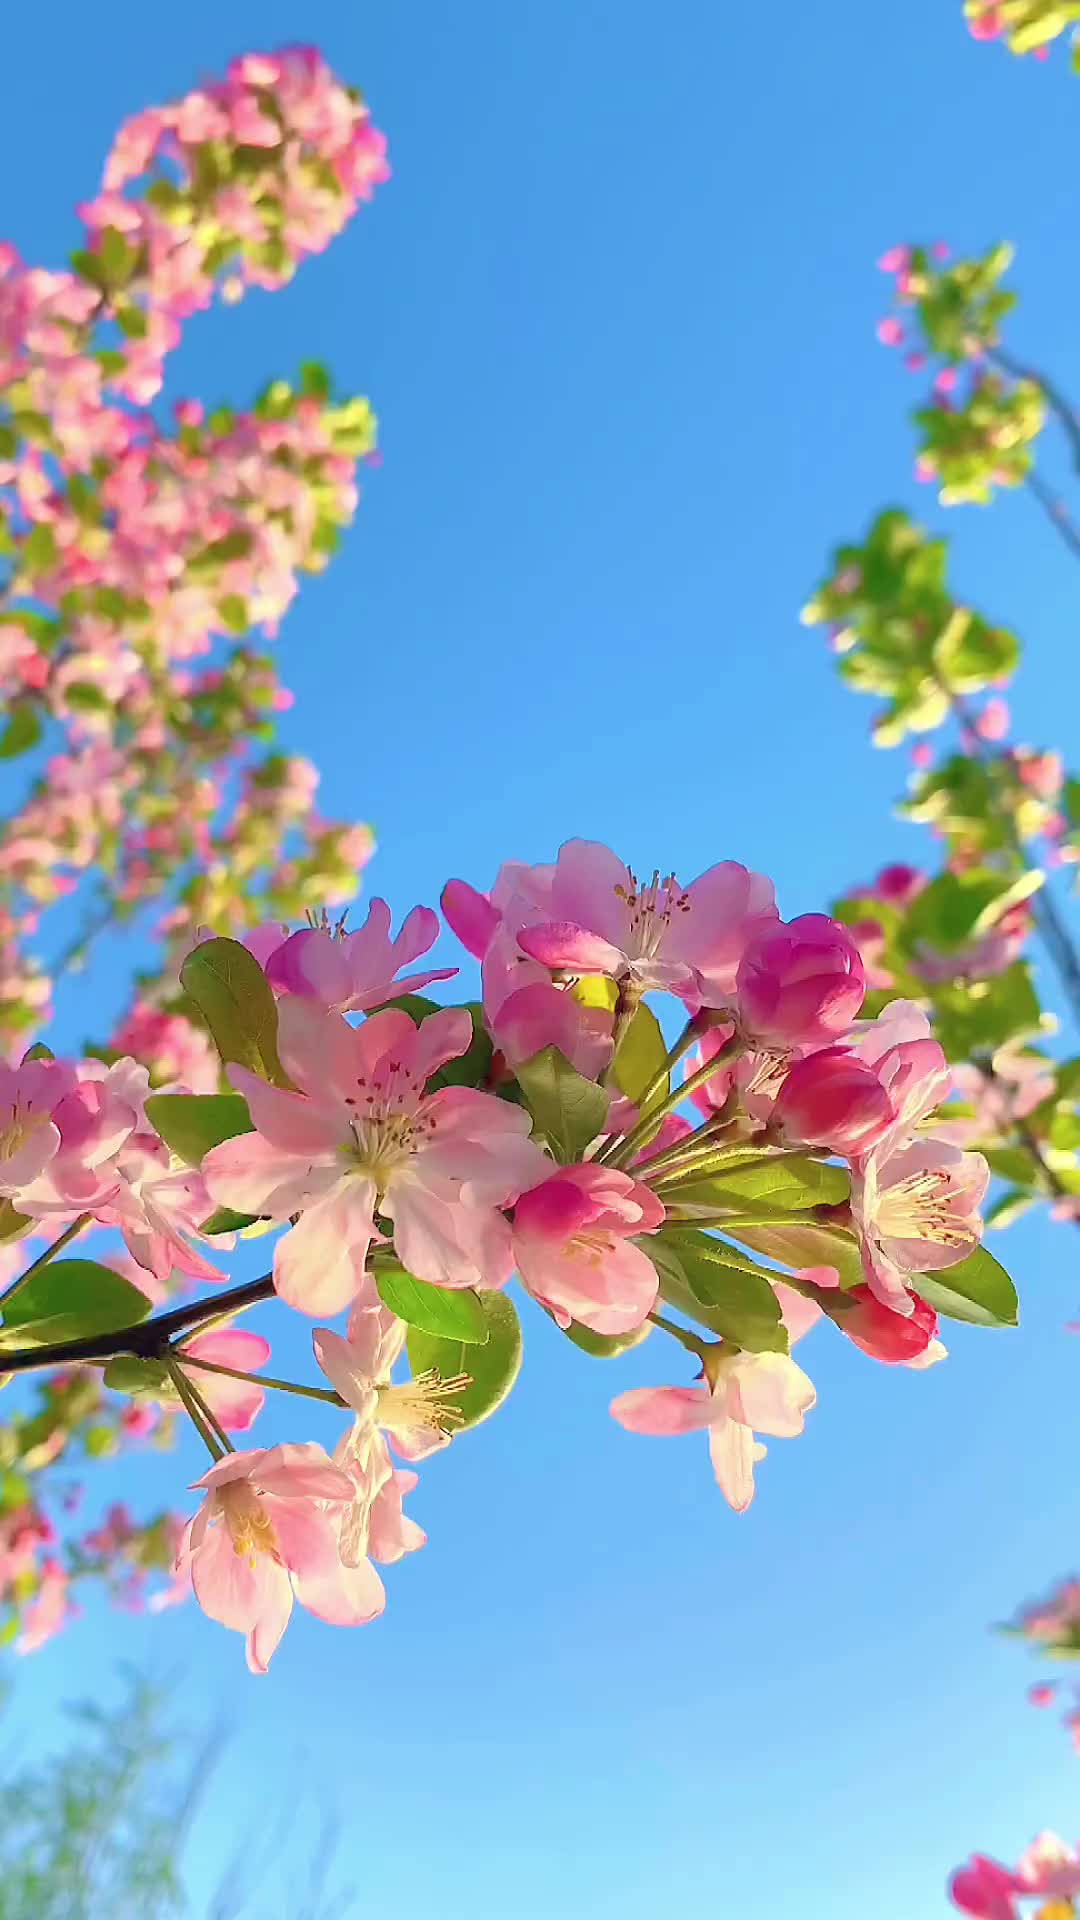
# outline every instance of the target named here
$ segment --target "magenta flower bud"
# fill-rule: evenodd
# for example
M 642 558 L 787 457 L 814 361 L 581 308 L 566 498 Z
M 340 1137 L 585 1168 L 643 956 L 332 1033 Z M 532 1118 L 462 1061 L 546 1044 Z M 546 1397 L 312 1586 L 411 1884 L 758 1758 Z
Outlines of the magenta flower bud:
M 761 1046 L 784 1048 L 824 1046 L 846 1031 L 861 1006 L 865 989 L 865 973 L 859 950 L 849 931 L 824 914 L 807 914 L 762 932 L 748 944 L 737 973 L 737 994 L 744 1032 Z
M 826 1148 L 843 1155 L 866 1152 L 881 1139 L 896 1117 L 890 1097 L 872 1067 L 839 1047 L 818 1051 L 794 1063 L 779 1091 L 773 1113 L 789 1139 Z

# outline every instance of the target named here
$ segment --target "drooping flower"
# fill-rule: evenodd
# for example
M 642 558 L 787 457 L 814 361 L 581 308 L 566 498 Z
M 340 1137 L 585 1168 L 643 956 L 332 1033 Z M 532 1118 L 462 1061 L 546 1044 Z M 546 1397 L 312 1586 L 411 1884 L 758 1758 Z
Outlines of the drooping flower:
M 989 1169 L 983 1155 L 965 1152 L 946 1143 L 925 1138 L 894 1148 L 887 1142 L 852 1168 L 851 1207 L 868 1284 L 875 1297 L 896 1314 L 912 1315 L 915 1301 L 908 1287 L 909 1276 L 944 1269 L 966 1258 L 978 1245 L 982 1232 L 980 1209 L 989 1181 Z
M 827 1046 L 847 1030 L 861 1007 L 865 989 L 865 976 L 859 949 L 848 930 L 824 914 L 805 914 L 788 923 L 779 922 L 757 933 L 741 957 L 736 984 L 740 1021 L 744 1033 L 761 1046 L 798 1049 Z
M 941 1349 L 932 1358 L 943 1358 L 944 1350 L 937 1340 L 938 1314 L 916 1294 L 911 1296 L 912 1310 L 907 1316 L 883 1304 L 864 1284 L 837 1297 L 842 1303 L 833 1317 L 843 1333 L 871 1357 L 888 1364 L 929 1364 L 927 1357 L 932 1347 Z
M 294 1600 L 331 1624 L 363 1624 L 380 1614 L 386 1601 L 381 1580 L 368 1561 L 348 1571 L 341 1564 L 338 1543 L 342 1511 L 353 1496 L 352 1480 L 314 1442 L 229 1454 L 193 1484 L 207 1496 L 186 1531 L 178 1559 L 189 1570 L 197 1601 L 210 1618 L 246 1636 L 248 1666 L 254 1672 L 263 1674 L 287 1626 Z
M 501 1287 L 513 1271 L 509 1226 L 500 1210 L 543 1176 L 551 1164 L 529 1136 L 530 1119 L 523 1109 L 471 1088 L 447 1087 L 428 1095 L 425 1085 L 440 1066 L 468 1049 L 473 1027 L 467 1009 L 441 1010 L 416 1026 L 405 1012 L 389 1008 L 354 1028 L 339 1015 L 291 994 L 280 1003 L 279 1049 L 297 1092 L 272 1087 L 244 1068 L 231 1068 L 230 1080 L 248 1099 L 256 1131 L 218 1145 L 206 1156 L 202 1171 L 216 1203 L 279 1220 L 301 1216 L 275 1247 L 274 1282 L 283 1298 L 307 1313 L 332 1316 L 350 1304 L 361 1286 L 369 1246 L 377 1236 L 375 1210 L 393 1219 L 396 1251 L 409 1273 L 444 1286 Z
M 386 1564 L 424 1544 L 424 1532 L 403 1514 L 402 1498 L 416 1483 L 416 1477 L 394 1469 L 387 1442 L 406 1459 L 418 1460 L 447 1445 L 458 1416 L 452 1401 L 469 1382 L 464 1376 L 445 1380 L 432 1372 L 395 1385 L 390 1372 L 405 1348 L 406 1328 L 375 1295 L 369 1287 L 350 1314 L 346 1339 L 326 1328 L 315 1328 L 312 1339 L 318 1365 L 356 1416 L 335 1451 L 335 1461 L 351 1478 L 354 1496 L 342 1519 L 340 1550 L 345 1566 L 359 1565 L 367 1555 Z
M 272 951 L 264 964 L 267 977 L 276 992 L 306 996 L 339 1012 L 366 1010 L 455 975 L 457 968 L 426 969 L 398 979 L 399 969 L 429 950 L 440 933 L 437 915 L 430 909 L 417 906 L 407 915 L 398 934 L 391 939 L 391 911 L 385 900 L 373 897 L 364 924 L 352 933 L 321 927 L 306 928 L 289 936 Z
M 609 1410 L 617 1421 L 632 1432 L 663 1436 L 706 1430 L 716 1479 L 729 1504 L 738 1512 L 746 1511 L 754 1497 L 754 1465 L 764 1457 L 767 1449 L 753 1436 L 760 1431 L 776 1437 L 793 1437 L 803 1432 L 804 1416 L 816 1403 L 816 1391 L 806 1374 L 785 1354 L 739 1352 L 714 1363 L 714 1385 L 637 1389 L 616 1397 Z
M 734 862 L 720 862 L 684 889 L 672 875 L 642 884 L 611 850 L 599 843 L 574 839 L 561 848 L 551 883 L 549 917 L 522 928 L 517 937 L 523 951 L 549 969 L 582 974 L 605 974 L 640 991 L 673 991 L 693 1006 L 722 1004 L 732 991 L 743 950 L 760 929 L 777 921 L 773 883 Z
M 524 1286 L 566 1327 L 573 1319 L 601 1334 L 620 1334 L 641 1326 L 654 1306 L 659 1288 L 656 1269 L 645 1251 L 635 1244 L 636 1236 L 656 1231 L 665 1219 L 665 1207 L 650 1190 L 625 1173 L 592 1163 L 560 1169 L 538 1186 L 520 1196 L 515 1207 L 513 1242 L 515 1264 Z

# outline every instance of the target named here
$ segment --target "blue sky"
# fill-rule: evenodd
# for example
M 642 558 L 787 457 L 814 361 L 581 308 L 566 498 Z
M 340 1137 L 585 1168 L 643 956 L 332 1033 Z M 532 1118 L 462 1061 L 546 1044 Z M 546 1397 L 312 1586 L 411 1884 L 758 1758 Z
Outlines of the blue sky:
M 312 38 L 367 96 L 392 145 L 393 183 L 289 292 L 195 321 L 174 366 L 171 392 L 241 400 L 266 377 L 317 356 L 376 403 L 385 455 L 342 556 L 289 617 L 281 645 L 297 703 L 283 731 L 324 767 L 326 808 L 372 819 L 381 845 L 371 882 L 404 910 L 457 871 L 485 885 L 502 857 L 544 858 L 573 833 L 606 838 L 633 861 L 693 873 L 727 855 L 772 872 L 788 913 L 812 909 L 889 858 L 919 857 L 919 836 L 888 815 L 905 766 L 868 748 L 869 706 L 842 693 L 820 640 L 796 621 L 831 547 L 892 501 L 943 520 L 911 473 L 907 377 L 872 337 L 885 292 L 875 256 L 907 236 L 976 250 L 1004 235 L 1021 243 L 1014 342 L 1078 389 L 1075 248 L 1054 199 L 1075 173 L 1077 88 L 1062 58 L 1044 68 L 970 42 L 957 0 L 783 8 L 764 29 L 758 9 L 686 0 L 662 12 L 637 0 L 381 7 L 196 0 L 167 11 L 117 0 L 109 10 L 19 8 L 6 23 L 0 230 L 33 259 L 60 261 L 119 118 L 180 92 L 238 50 Z M 1026 1318 L 1018 1335 L 954 1332 L 950 1363 L 925 1376 L 877 1367 L 824 1331 L 803 1350 L 820 1395 L 803 1441 L 773 1444 L 749 1516 L 724 1508 L 700 1445 L 628 1437 L 606 1417 L 613 1391 L 684 1372 L 659 1339 L 613 1367 L 587 1361 L 533 1314 L 521 1387 L 503 1415 L 426 1468 L 414 1506 L 432 1544 L 391 1576 L 386 1619 L 350 1636 L 298 1619 L 265 1682 L 248 1679 L 239 1643 L 189 1610 L 134 1623 L 99 1609 L 19 1674 L 9 1738 L 32 1748 L 56 1734 L 59 1702 L 110 1681 L 121 1656 L 173 1675 L 192 1725 L 223 1715 L 233 1733 L 190 1866 L 196 1913 L 226 1856 L 297 1790 L 336 1805 L 361 1911 L 450 1920 L 647 1920 L 691 1902 L 750 1920 L 909 1920 L 944 1913 L 943 1875 L 976 1844 L 1008 1856 L 1042 1824 L 1079 1829 L 1076 1763 L 1054 1723 L 1024 1707 L 1027 1657 L 986 1630 L 1072 1560 L 1079 1348 L 1059 1330 L 1080 1302 L 1076 1233 L 1037 1223 L 998 1243 L 1018 1275 Z M 1078 751 L 1072 565 L 1023 499 L 949 516 L 958 587 L 1032 645 L 1014 703 L 1021 736 Z M 124 1483 L 152 1502 L 199 1469 L 196 1447 L 134 1467 Z

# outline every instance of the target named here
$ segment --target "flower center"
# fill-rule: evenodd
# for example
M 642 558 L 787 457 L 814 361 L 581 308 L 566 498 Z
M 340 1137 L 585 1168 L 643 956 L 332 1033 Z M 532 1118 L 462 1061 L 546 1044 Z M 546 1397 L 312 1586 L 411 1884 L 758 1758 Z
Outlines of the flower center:
M 389 1061 L 373 1084 L 359 1076 L 353 1093 L 344 1097 L 348 1111 L 351 1139 L 341 1149 L 352 1170 L 374 1179 L 381 1194 L 391 1173 L 415 1151 L 424 1138 L 434 1132 L 436 1121 L 424 1111 L 423 1082 L 401 1062 Z
M 877 1210 L 879 1233 L 888 1238 L 929 1241 L 945 1246 L 960 1247 L 970 1244 L 973 1236 L 969 1228 L 955 1219 L 956 1198 L 947 1175 L 937 1171 L 926 1170 L 908 1176 L 880 1193 Z
M 640 959 L 653 959 L 659 953 L 675 913 L 691 911 L 689 896 L 672 873 L 661 880 L 660 871 L 655 869 L 650 884 L 641 885 L 633 871 L 627 868 L 628 885 L 617 884 L 614 891 L 626 907 L 628 919 L 627 952 Z
M 421 1426 L 443 1434 L 461 1424 L 464 1417 L 458 1407 L 451 1403 L 453 1396 L 464 1392 L 472 1383 L 470 1377 L 464 1374 L 443 1378 L 436 1369 L 430 1369 L 399 1385 L 391 1385 L 378 1389 L 377 1425 L 390 1432 Z
M 563 1247 L 563 1256 L 578 1260 L 594 1267 L 600 1266 L 612 1251 L 612 1236 L 610 1231 L 599 1229 L 593 1232 L 583 1231 L 574 1236 Z
M 259 1554 L 265 1553 L 275 1560 L 280 1561 L 273 1524 L 254 1490 L 247 1483 L 233 1483 L 220 1489 L 218 1497 L 234 1552 L 254 1567 Z
M 6 1123 L 0 1133 L 0 1160 L 10 1159 L 16 1153 L 48 1117 L 44 1111 L 35 1113 L 22 1111 L 16 1106 L 12 1106 L 9 1115 L 5 1115 Z

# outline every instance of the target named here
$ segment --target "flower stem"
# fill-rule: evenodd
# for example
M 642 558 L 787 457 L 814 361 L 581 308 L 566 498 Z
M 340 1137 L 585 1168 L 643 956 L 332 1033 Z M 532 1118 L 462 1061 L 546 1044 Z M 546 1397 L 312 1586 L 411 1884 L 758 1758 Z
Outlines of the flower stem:
M 690 1075 L 632 1129 L 608 1156 L 607 1164 L 617 1167 L 626 1166 L 634 1157 L 659 1131 L 666 1116 L 673 1111 L 688 1097 L 717 1073 L 727 1068 L 745 1050 L 743 1044 L 733 1037 L 713 1058 Z
M 165 1363 L 179 1398 L 215 1462 L 220 1461 L 231 1448 L 223 1433 L 220 1442 L 217 1436 L 219 1430 L 209 1414 L 209 1410 L 184 1375 L 178 1361 L 170 1354 L 166 1354 Z
M 2 1312 L 30 1278 L 52 1260 L 91 1222 L 91 1213 L 82 1213 L 64 1230 L 52 1244 L 41 1253 L 21 1275 L 17 1277 L 0 1297 L 0 1312 Z
M 682 1328 L 678 1324 L 655 1312 L 651 1312 L 648 1316 L 649 1321 L 677 1340 L 685 1349 L 704 1361 L 708 1345 L 712 1344 L 700 1340 L 687 1329 Z
M 262 1387 L 323 1401 L 342 1409 L 347 1403 L 336 1392 L 307 1386 L 278 1378 L 244 1371 L 218 1363 L 212 1363 L 195 1357 L 181 1346 L 172 1350 L 182 1361 L 184 1366 L 228 1377 Z

